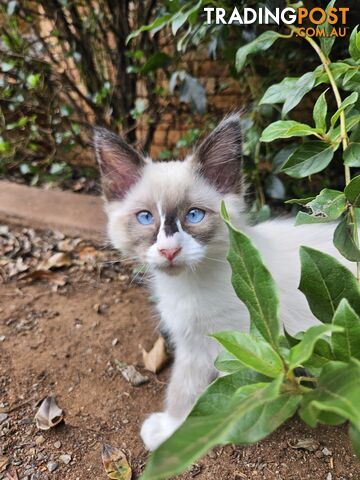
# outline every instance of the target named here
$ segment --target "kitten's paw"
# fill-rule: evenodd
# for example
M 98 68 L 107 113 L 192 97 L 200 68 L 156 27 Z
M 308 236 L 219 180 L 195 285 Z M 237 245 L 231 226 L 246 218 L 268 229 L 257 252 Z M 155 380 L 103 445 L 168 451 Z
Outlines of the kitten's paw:
M 182 422 L 182 420 L 175 418 L 171 416 L 166 412 L 159 412 L 150 415 L 145 421 L 142 426 L 140 434 L 143 441 L 147 449 L 151 451 L 155 450 L 156 448 L 168 438 L 169 438 Z

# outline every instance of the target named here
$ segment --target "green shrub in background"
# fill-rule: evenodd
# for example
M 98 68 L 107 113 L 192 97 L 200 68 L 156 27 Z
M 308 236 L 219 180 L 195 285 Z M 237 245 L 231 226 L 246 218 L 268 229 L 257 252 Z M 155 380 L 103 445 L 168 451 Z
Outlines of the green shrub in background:
M 89 0 L 25 0 L 0 0 L 0 174 L 11 176 L 15 172 L 33 183 L 59 175 L 67 178 L 73 171 L 63 161 L 70 149 L 78 145 L 76 153 L 80 158 L 85 147 L 90 147 L 89 131 L 94 123 L 121 132 L 129 142 L 135 143 L 137 126 L 140 118 L 144 129 L 143 149 L 149 148 L 161 110 L 160 101 L 163 91 L 158 85 L 156 74 L 157 69 L 166 67 L 170 57 L 159 51 L 158 39 L 140 34 L 128 50 L 124 42 L 132 29 L 151 20 L 156 10 L 161 8 L 160 2 L 149 0 L 114 1 L 110 0 L 97 0 L 96 6 Z M 146 104 L 138 95 L 139 79 L 149 100 Z
M 189 125 L 194 121 L 193 112 L 209 112 L 190 133 L 181 138 L 174 152 L 164 151 L 160 157 L 167 158 L 183 152 L 181 148 L 191 146 L 198 137 L 192 133 L 205 134 L 220 120 L 214 116 L 204 88 L 192 72 L 186 70 L 186 53 L 203 48 L 209 57 L 229 67 L 230 74 L 241 83 L 244 95 L 233 108 L 242 108 L 245 97 L 254 98 L 247 105 L 243 118 L 245 169 L 257 196 L 252 209 L 256 220 L 266 219 L 270 214 L 270 207 L 283 207 L 283 199 L 339 185 L 340 171 L 339 162 L 333 162 L 325 174 L 312 174 L 310 185 L 306 180 L 295 180 L 280 172 L 281 162 L 297 144 L 291 140 L 260 144 L 258 140 L 264 127 L 280 115 L 279 105 L 259 102 L 268 86 L 279 81 L 286 75 L 294 76 L 316 66 L 316 53 L 294 37 L 287 42 L 277 42 L 266 54 L 266 63 L 262 55 L 252 55 L 239 76 L 236 69 L 235 54 L 240 45 L 248 44 L 262 33 L 267 26 L 254 24 L 246 27 L 206 24 L 202 9 L 210 1 L 165 0 L 125 1 L 99 0 L 97 9 L 87 0 L 60 0 L 39 1 L 0 0 L 0 138 L 1 176 L 12 177 L 14 173 L 26 181 L 34 183 L 56 178 L 67 178 L 74 174 L 73 166 L 63 162 L 72 157 L 75 165 L 89 145 L 87 127 L 95 122 L 121 133 L 133 144 L 139 124 L 148 126 L 142 146 L 146 151 L 151 144 L 157 122 L 164 111 L 177 115 L 178 107 L 174 99 L 190 104 L 193 110 L 189 114 Z M 345 41 L 334 44 L 332 58 L 344 58 Z M 241 0 L 235 3 L 239 8 L 258 5 L 256 0 Z M 268 8 L 284 7 L 284 0 L 267 0 Z M 306 110 L 297 113 L 306 121 L 312 94 L 307 97 Z M 160 84 L 160 71 L 169 79 L 169 89 Z M 149 104 L 139 98 L 139 90 L 145 90 L 149 96 Z M 235 4 L 232 0 L 222 0 L 222 7 L 231 9 Z M 323 6 L 321 0 L 307 0 L 307 6 Z M 356 0 L 347 0 L 351 8 L 356 8 Z M 141 27 L 141 33 L 132 34 Z
M 313 48 L 322 64 L 298 78 L 286 78 L 278 84 L 269 87 L 261 101 L 283 104 L 283 112 L 287 113 L 300 102 L 305 94 L 319 85 L 326 86 L 314 105 L 312 125 L 291 120 L 278 120 L 265 127 L 260 140 L 267 143 L 283 138 L 304 137 L 304 141 L 282 162 L 281 170 L 294 178 L 304 178 L 323 170 L 333 161 L 335 151 L 341 151 L 346 185 L 343 191 L 324 189 L 317 195 L 291 201 L 305 206 L 309 212 L 298 212 L 296 224 L 338 221 L 333 240 L 336 247 L 344 257 L 357 265 L 357 280 L 351 272 L 332 257 L 309 247 L 300 247 L 301 272 L 300 289 L 306 297 L 311 310 L 321 323 L 295 335 L 282 335 L 278 315 L 279 300 L 276 286 L 250 239 L 233 227 L 223 204 L 222 215 L 229 229 L 230 247 L 228 258 L 232 269 L 232 283 L 236 293 L 249 310 L 251 323 L 250 333 L 236 332 L 219 332 L 211 336 L 225 348 L 214 364 L 218 370 L 227 374 L 214 381 L 200 397 L 183 425 L 162 445 L 151 456 L 142 478 L 146 480 L 165 479 L 182 471 L 210 448 L 218 444 L 236 443 L 247 444 L 256 442 L 267 436 L 297 411 L 304 422 L 313 427 L 320 423 L 336 426 L 349 421 L 349 433 L 355 453 L 360 457 L 360 258 L 357 220 L 360 204 L 360 176 L 351 177 L 351 168 L 360 168 L 359 129 L 360 114 L 357 108 L 360 73 L 360 32 L 355 28 L 352 32 L 349 43 L 349 56 L 340 61 L 331 62 L 330 56 L 334 38 L 322 38 L 319 44 L 309 37 L 303 37 Z M 288 36 L 270 30 L 236 52 L 237 67 L 241 70 L 247 62 L 249 53 L 267 49 L 278 39 L 291 37 L 298 29 L 291 26 Z M 335 111 L 328 113 L 328 99 L 335 98 Z M 340 95 L 339 87 L 348 93 L 344 98 Z M 295 374 L 296 370 L 304 372 L 301 377 Z

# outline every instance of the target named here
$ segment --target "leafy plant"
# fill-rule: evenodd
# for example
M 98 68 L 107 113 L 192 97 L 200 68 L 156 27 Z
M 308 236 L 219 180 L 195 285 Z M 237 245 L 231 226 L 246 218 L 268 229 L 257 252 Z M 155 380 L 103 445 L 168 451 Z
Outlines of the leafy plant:
M 360 176 L 351 177 L 350 167 L 360 167 L 360 158 L 358 149 L 360 113 L 357 108 L 360 74 L 360 32 L 355 28 L 350 36 L 349 58 L 332 63 L 329 57 L 334 42 L 332 38 L 322 38 L 319 45 L 310 37 L 304 37 L 321 60 L 321 65 L 298 78 L 287 78 L 266 90 L 261 103 L 283 103 L 282 114 L 286 115 L 314 88 L 324 84 L 331 86 L 320 94 L 313 108 L 313 125 L 283 118 L 267 126 L 262 133 L 260 141 L 266 143 L 285 138 L 301 137 L 302 143 L 283 159 L 281 170 L 294 178 L 303 178 L 324 170 L 341 150 L 344 166 L 345 186 L 343 190 L 324 189 L 317 195 L 289 201 L 308 208 L 308 212 L 299 212 L 295 224 L 327 222 L 340 220 L 334 234 L 334 245 L 345 258 L 357 265 L 358 278 L 334 258 L 317 250 L 307 247 L 300 248 L 301 274 L 300 289 L 306 297 L 311 311 L 321 323 L 293 336 L 288 334 L 282 335 L 278 315 L 279 299 L 275 283 L 250 239 L 232 225 L 223 203 L 221 213 L 229 229 L 230 247 L 228 257 L 232 270 L 232 283 L 237 296 L 249 309 L 251 324 L 250 333 L 234 332 L 219 332 L 211 336 L 224 347 L 214 366 L 226 374 L 214 381 L 200 397 L 183 425 L 163 444 L 151 456 L 142 478 L 146 480 L 165 479 L 180 472 L 214 445 L 232 443 L 253 443 L 263 439 L 297 411 L 304 422 L 313 427 L 319 423 L 333 425 L 349 422 L 349 433 L 355 453 L 360 457 L 360 285 L 360 264 L 357 219 L 360 202 Z M 291 25 L 289 35 L 266 32 L 247 45 L 240 48 L 236 54 L 237 68 L 243 68 L 251 54 L 268 49 L 278 38 L 290 38 L 299 31 Z M 337 108 L 330 118 L 328 104 L 331 91 Z M 340 93 L 340 89 L 349 92 L 344 100 Z
M 142 148 L 149 149 L 162 108 L 161 103 L 162 95 L 157 77 L 159 69 L 165 69 L 171 59 L 163 50 L 166 45 L 159 45 L 159 38 L 151 38 L 147 33 L 141 34 L 132 43 L 131 48 L 126 48 L 126 39 L 131 30 L 144 23 L 151 22 L 159 6 L 158 1 L 126 1 L 98 0 L 95 6 L 90 0 L 54 0 L 38 1 L 0 0 L 0 139 L 1 173 L 17 173 L 34 183 L 39 175 L 49 174 L 52 162 L 59 162 L 76 144 L 84 150 L 89 146 L 89 131 L 92 124 L 96 123 L 118 131 L 131 143 L 137 142 L 137 128 L 142 128 Z M 28 165 L 28 172 L 23 169 L 22 164 Z
M 359 406 L 360 386 L 360 288 L 353 275 L 335 259 L 319 251 L 306 247 L 301 247 L 301 287 L 313 312 L 322 323 L 292 337 L 288 334 L 281 336 L 278 314 L 278 295 L 275 283 L 249 238 L 233 227 L 223 204 L 222 215 L 229 229 L 230 241 L 229 261 L 232 268 L 232 284 L 238 296 L 246 305 L 250 313 L 252 333 L 232 332 L 220 332 L 212 335 L 226 350 L 218 356 L 215 366 L 226 374 L 213 382 L 201 396 L 183 425 L 163 444 L 151 456 L 142 478 L 148 480 L 168 478 L 180 472 L 210 448 L 218 444 L 237 443 L 254 443 L 266 437 L 297 411 L 304 422 L 313 427 L 318 423 L 337 425 L 349 421 L 354 450 L 360 456 L 357 439 L 360 432 L 360 411 Z M 302 376 L 295 375 L 298 368 L 305 372 Z M 332 287 L 324 293 L 329 282 Z M 329 280 L 329 268 L 332 276 Z

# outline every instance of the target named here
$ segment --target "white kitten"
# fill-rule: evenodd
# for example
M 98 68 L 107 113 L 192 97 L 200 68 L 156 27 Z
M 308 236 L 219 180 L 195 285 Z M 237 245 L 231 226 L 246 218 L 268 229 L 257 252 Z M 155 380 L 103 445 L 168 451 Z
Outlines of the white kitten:
M 95 129 L 95 149 L 100 166 L 108 216 L 108 233 L 113 245 L 124 254 L 150 266 L 151 283 L 161 317 L 162 328 L 167 330 L 175 347 L 175 361 L 167 394 L 165 410 L 149 416 L 142 426 L 141 435 L 147 448 L 153 450 L 173 433 L 186 417 L 198 396 L 218 374 L 213 365 L 220 348 L 216 342 L 208 337 L 209 333 L 227 330 L 248 330 L 249 316 L 246 308 L 236 296 L 230 283 L 231 271 L 226 259 L 228 244 L 227 229 L 219 214 L 221 200 L 224 200 L 232 222 L 252 238 L 279 287 L 281 304 L 280 319 L 290 333 L 300 331 L 317 322 L 310 311 L 304 296 L 298 289 L 300 274 L 299 245 L 307 245 L 339 257 L 331 241 L 334 226 L 325 224 L 295 227 L 293 219 L 279 219 L 253 226 L 246 225 L 244 211 L 244 188 L 241 167 L 241 136 L 238 116 L 234 115 L 225 119 L 185 161 L 155 162 L 142 157 L 119 137 L 103 129 Z

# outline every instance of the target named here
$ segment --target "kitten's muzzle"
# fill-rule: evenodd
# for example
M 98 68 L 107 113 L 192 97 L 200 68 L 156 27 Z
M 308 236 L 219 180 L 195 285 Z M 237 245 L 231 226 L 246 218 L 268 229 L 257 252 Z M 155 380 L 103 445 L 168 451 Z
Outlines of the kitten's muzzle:
M 181 249 L 181 247 L 176 247 L 178 248 L 163 249 L 159 249 L 159 253 L 163 256 L 170 262 L 180 253 Z

